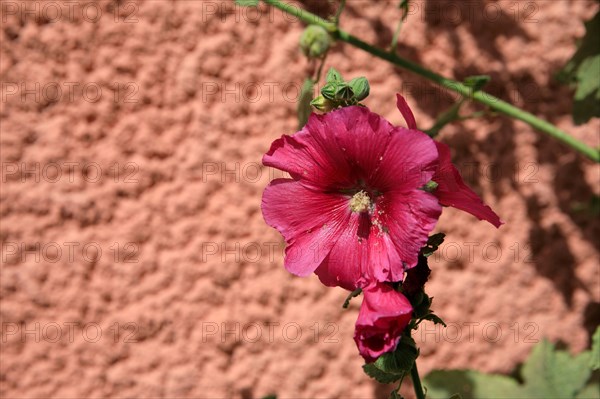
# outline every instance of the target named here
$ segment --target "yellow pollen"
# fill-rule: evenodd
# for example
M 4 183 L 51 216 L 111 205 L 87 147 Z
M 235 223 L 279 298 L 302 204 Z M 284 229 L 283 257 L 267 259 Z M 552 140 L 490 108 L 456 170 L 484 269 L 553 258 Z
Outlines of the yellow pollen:
M 361 190 L 353 196 L 350 202 L 350 207 L 353 212 L 359 213 L 364 212 L 368 210 L 371 204 L 370 198 L 366 192 Z

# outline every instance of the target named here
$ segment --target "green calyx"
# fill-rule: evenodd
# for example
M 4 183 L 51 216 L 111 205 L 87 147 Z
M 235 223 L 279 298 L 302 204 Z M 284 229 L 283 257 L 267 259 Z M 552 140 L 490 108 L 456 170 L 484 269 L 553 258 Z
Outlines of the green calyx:
M 300 46 L 303 53 L 310 58 L 320 58 L 325 56 L 331 44 L 332 39 L 326 29 L 318 25 L 309 25 L 304 31 L 300 40 Z
M 360 101 L 364 100 L 370 93 L 370 85 L 365 77 L 354 78 L 348 82 L 344 81 L 340 73 L 335 69 L 331 67 L 326 76 L 326 83 L 321 90 L 321 95 L 315 99 L 310 103 L 317 109 L 326 112 L 336 108 L 354 105 L 361 105 Z

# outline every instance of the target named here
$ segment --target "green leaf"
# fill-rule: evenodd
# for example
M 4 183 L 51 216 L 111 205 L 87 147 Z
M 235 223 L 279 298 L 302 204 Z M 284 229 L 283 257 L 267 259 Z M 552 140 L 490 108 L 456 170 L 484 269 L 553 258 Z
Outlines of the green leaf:
M 359 77 L 351 80 L 348 84 L 354 93 L 354 97 L 357 102 L 361 101 L 369 95 L 370 91 L 370 86 L 368 80 L 364 77 Z
M 397 390 L 393 390 L 390 394 L 390 399 L 404 399 L 401 395 Z
M 314 85 L 314 81 L 308 77 L 304 82 L 301 91 L 297 107 L 298 121 L 299 122 L 298 129 L 302 129 L 307 122 L 310 115 L 312 111 L 311 107 L 311 103 L 313 98 Z
M 546 340 L 544 340 L 535 346 L 531 354 L 523 366 L 522 371 L 522 375 L 525 382 L 525 391 L 529 397 L 536 398 L 574 398 L 576 393 L 582 389 L 590 376 L 591 372 L 589 368 L 589 352 L 585 352 L 574 358 L 567 351 L 556 351 L 554 345 Z
M 426 257 L 428 257 L 432 255 L 439 247 L 443 242 L 445 237 L 445 233 L 436 233 L 428 238 L 428 240 L 426 244 L 422 249 L 422 254 Z
M 413 338 L 408 335 L 403 335 L 395 351 L 386 353 L 379 357 L 372 363 L 364 365 L 363 368 L 366 374 L 380 382 L 385 383 L 390 383 L 396 381 L 410 372 L 419 353 Z
M 461 395 L 457 393 L 456 393 L 452 395 L 449 399 L 462 399 Z
M 428 314 L 421 319 L 431 321 L 435 324 L 440 324 L 444 326 L 445 327 L 447 327 L 446 323 L 438 316 L 433 313 L 430 313 Z
M 427 387 L 427 399 L 446 399 L 451 395 L 456 395 L 457 391 L 463 399 L 502 399 L 525 398 L 520 393 L 518 385 L 516 381 L 508 377 L 497 375 L 489 375 L 470 370 L 459 370 L 447 371 L 440 370 L 429 373 L 423 380 L 423 385 Z
M 374 363 L 371 363 L 363 365 L 363 369 L 366 374 L 370 377 L 376 380 L 381 383 L 386 384 L 392 383 L 399 380 L 402 376 L 402 374 L 398 374 L 388 373 L 383 371 L 376 367 Z
M 592 339 L 592 344 L 590 360 L 590 367 L 594 370 L 600 370 L 600 327 L 597 327 Z
M 410 301 L 413 307 L 413 316 L 415 319 L 419 319 L 423 318 L 430 313 L 430 308 L 432 300 L 427 294 L 422 291 L 419 293 Z
M 259 0 L 235 0 L 235 3 L 240 6 L 247 7 L 253 7 L 258 6 L 259 2 Z
M 579 393 L 576 397 L 576 399 L 600 399 L 600 381 L 595 380 L 590 383 L 582 390 Z
M 445 398 L 455 392 L 459 392 L 465 399 L 508 398 L 547 399 L 569 399 L 598 398 L 598 384 L 593 382 L 595 393 L 586 384 L 591 374 L 590 366 L 591 352 L 586 351 L 574 357 L 566 351 L 556 350 L 554 345 L 545 339 L 533 348 L 532 352 L 521 369 L 521 378 L 524 384 L 520 384 L 514 379 L 506 376 L 485 374 L 470 370 L 442 370 L 434 371 L 424 378 L 424 383 L 428 389 L 428 399 Z
M 585 23 L 586 33 L 580 42 L 577 51 L 558 75 L 558 79 L 565 83 L 569 83 L 577 88 L 574 96 L 573 117 L 576 124 L 583 124 L 593 117 L 600 117 L 600 10 L 591 20 Z

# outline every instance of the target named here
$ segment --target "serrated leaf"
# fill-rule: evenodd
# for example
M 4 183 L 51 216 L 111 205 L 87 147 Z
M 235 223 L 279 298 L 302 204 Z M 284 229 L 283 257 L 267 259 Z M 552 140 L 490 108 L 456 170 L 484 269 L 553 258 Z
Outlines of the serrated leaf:
M 600 381 L 596 380 L 591 382 L 585 387 L 580 391 L 576 397 L 576 399 L 600 399 Z
M 531 354 L 523 366 L 522 371 L 522 375 L 525 382 L 524 388 L 527 395 L 533 398 L 573 398 L 577 392 L 583 388 L 591 373 L 589 366 L 589 352 L 585 352 L 574 358 L 567 351 L 556 351 L 553 344 L 544 339 L 544 340 L 534 347 Z
M 600 117 L 600 10 L 591 20 L 585 23 L 586 33 L 580 42 L 577 51 L 558 75 L 559 80 L 576 86 L 573 109 L 573 118 L 576 124 L 581 124 L 586 122 L 593 117 Z
M 413 307 L 413 317 L 417 319 L 421 319 L 430 313 L 431 300 L 427 294 L 423 292 L 422 294 L 417 294 L 414 299 L 411 303 Z
M 379 357 L 373 364 L 380 370 L 385 373 L 399 375 L 403 375 L 406 371 L 398 362 L 396 357 L 393 352 L 391 353 L 386 353 Z
M 446 323 L 438 316 L 433 313 L 431 313 L 422 318 L 425 320 L 431 321 L 435 324 L 440 324 L 444 326 L 445 327 L 447 327 Z
M 392 383 L 398 381 L 402 376 L 402 375 L 387 373 L 381 370 L 374 365 L 374 363 L 371 363 L 363 365 L 363 369 L 366 374 L 370 377 L 376 380 L 381 383 L 386 384 Z
M 590 360 L 590 366 L 592 370 L 596 370 L 600 369 L 600 327 L 597 327 L 592 339 L 592 344 Z
M 430 373 L 423 379 L 423 384 L 427 389 L 427 399 L 446 399 L 458 392 L 463 399 L 504 399 L 523 398 L 519 391 L 519 387 L 516 381 L 508 377 L 497 375 L 489 375 L 470 370 L 454 370 L 450 371 L 442 370 L 438 370 Z
M 445 235 L 444 233 L 436 233 L 428 238 L 428 240 L 425 246 L 422 250 L 422 254 L 426 257 L 428 257 L 434 253 L 444 241 Z
M 249 7 L 258 6 L 259 2 L 259 0 L 235 0 L 235 3 L 240 6 Z
M 307 122 L 312 111 L 311 106 L 311 102 L 313 98 L 314 82 L 312 79 L 308 78 L 304 82 L 301 91 L 297 107 L 298 121 L 298 130 L 302 129 Z
M 423 381 L 429 389 L 428 397 L 432 399 L 443 398 L 454 392 L 460 392 L 465 399 L 508 398 L 549 399 L 586 399 L 593 398 L 598 399 L 598 383 L 594 381 L 590 383 L 595 387 L 596 397 L 591 389 L 585 385 L 591 374 L 590 365 L 591 351 L 586 351 L 574 357 L 566 351 L 557 351 L 554 345 L 545 340 L 536 345 L 520 371 L 524 383 L 520 386 L 516 380 L 502 375 L 490 375 L 468 370 L 458 370 L 450 371 L 440 370 L 432 372 Z

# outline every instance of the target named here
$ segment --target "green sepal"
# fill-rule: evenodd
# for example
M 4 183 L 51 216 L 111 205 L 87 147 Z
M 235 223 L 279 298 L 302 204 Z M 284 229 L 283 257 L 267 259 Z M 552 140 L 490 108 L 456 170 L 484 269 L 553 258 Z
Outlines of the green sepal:
M 367 97 L 370 93 L 370 86 L 368 80 L 364 77 L 359 77 L 351 80 L 348 84 L 352 90 L 354 94 L 354 98 L 357 102 L 361 101 Z

